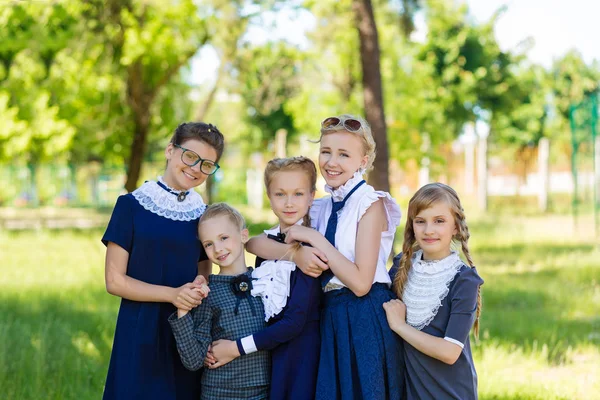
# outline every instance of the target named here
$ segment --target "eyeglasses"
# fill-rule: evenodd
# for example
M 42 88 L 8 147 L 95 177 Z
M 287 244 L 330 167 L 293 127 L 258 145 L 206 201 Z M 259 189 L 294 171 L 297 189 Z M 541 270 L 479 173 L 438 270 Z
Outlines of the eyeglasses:
M 363 128 L 362 124 L 359 120 L 351 118 L 345 119 L 341 119 L 337 117 L 329 117 L 322 121 L 321 126 L 322 130 L 331 130 L 337 128 L 341 126 L 345 129 L 351 132 L 357 132 Z
M 189 167 L 193 167 L 199 163 L 200 163 L 200 171 L 207 175 L 211 175 L 215 173 L 220 167 L 218 164 L 210 160 L 204 159 L 200 157 L 197 153 L 191 150 L 185 148 L 177 144 L 173 144 L 173 146 L 182 149 L 181 161 Z

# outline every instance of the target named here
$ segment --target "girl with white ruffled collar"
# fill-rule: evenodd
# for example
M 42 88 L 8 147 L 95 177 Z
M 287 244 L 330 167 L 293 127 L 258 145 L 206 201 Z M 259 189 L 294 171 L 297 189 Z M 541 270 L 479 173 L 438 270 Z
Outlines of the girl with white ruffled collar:
M 388 326 L 382 304 L 394 297 L 390 289 L 391 281 L 385 266 L 391 251 L 395 232 L 400 220 L 400 209 L 392 197 L 386 192 L 377 191 L 363 180 L 363 174 L 373 163 L 375 156 L 375 144 L 370 127 L 362 118 L 343 115 L 325 119 L 321 124 L 319 168 L 327 184 L 325 189 L 332 195 L 315 201 L 310 212 L 314 229 L 294 225 L 287 230 L 286 243 L 295 241 L 309 243 L 318 253 L 298 252 L 298 266 L 310 274 L 321 261 L 326 261 L 325 270 L 317 269 L 324 294 L 324 303 L 321 318 L 321 350 L 315 399 L 400 399 L 403 391 L 401 341 Z M 269 246 L 263 239 L 262 243 L 249 243 L 248 248 L 260 255 L 283 257 L 290 248 L 275 243 Z M 320 260 L 310 258 L 317 255 Z
M 212 353 L 207 358 L 207 364 L 210 369 L 218 368 L 238 357 L 264 350 L 271 350 L 272 363 L 271 376 L 270 399 L 289 400 L 311 400 L 315 398 L 315 389 L 320 350 L 319 320 L 321 287 L 318 279 L 306 275 L 291 261 L 265 260 L 257 256 L 256 268 L 253 272 L 252 295 L 262 297 L 268 327 L 253 334 L 234 341 L 221 340 L 212 344 Z M 264 173 L 264 181 L 271 207 L 279 221 L 279 226 L 265 231 L 263 236 L 274 242 L 284 242 L 285 232 L 292 226 L 300 225 L 310 228 L 309 208 L 313 202 L 316 189 L 316 180 L 317 174 L 315 164 L 307 157 L 276 158 L 268 163 Z M 300 250 L 300 243 L 296 243 L 289 253 Z
M 220 167 L 217 163 L 224 150 L 224 137 L 216 127 L 210 124 L 197 122 L 179 124 L 165 150 L 167 163 L 164 175 L 155 181 L 148 181 L 136 190 L 118 198 L 102 241 L 107 246 L 105 272 L 106 287 L 108 292 L 122 299 L 117 320 L 112 351 L 103 399 L 130 399 L 134 398 L 192 400 L 200 399 L 200 380 L 198 374 L 187 370 L 181 363 L 167 318 L 177 309 L 188 310 L 197 307 L 208 292 L 205 277 L 210 273 L 211 265 L 197 237 L 198 220 L 206 208 L 201 196 L 193 189 L 201 184 Z
M 406 368 L 406 385 L 408 399 L 438 399 L 442 398 L 477 399 L 477 377 L 470 348 L 469 333 L 472 327 L 478 337 L 481 303 L 480 286 L 484 283 L 476 272 L 468 247 L 469 232 L 464 212 L 457 194 L 450 186 L 435 182 L 419 189 L 410 201 L 404 236 L 403 252 L 394 258 L 394 267 L 389 271 L 394 280 L 393 287 L 400 300 L 392 300 L 384 305 L 390 327 L 405 340 L 404 352 Z M 464 264 L 452 247 L 453 242 L 459 243 L 470 266 Z

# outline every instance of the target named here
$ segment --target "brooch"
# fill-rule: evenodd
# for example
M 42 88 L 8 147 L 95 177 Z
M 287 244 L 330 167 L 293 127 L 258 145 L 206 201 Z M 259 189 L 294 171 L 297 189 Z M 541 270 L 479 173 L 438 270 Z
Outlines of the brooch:
M 253 304 L 250 300 L 252 296 L 251 297 L 252 283 L 252 279 L 249 274 L 242 274 L 233 278 L 231 282 L 231 288 L 234 294 L 237 298 L 236 306 L 235 307 L 234 312 L 237 316 L 240 304 L 243 299 L 247 300 L 252 312 L 252 315 L 255 315 L 255 309 Z

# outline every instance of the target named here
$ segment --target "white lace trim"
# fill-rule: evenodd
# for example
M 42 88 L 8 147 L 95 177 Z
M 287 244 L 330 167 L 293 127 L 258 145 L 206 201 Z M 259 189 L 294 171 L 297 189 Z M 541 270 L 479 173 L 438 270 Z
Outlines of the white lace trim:
M 184 201 L 181 202 L 177 201 L 177 196 L 169 192 L 160 186 L 154 181 L 147 181 L 139 188 L 132 192 L 135 199 L 147 210 L 153 213 L 166 218 L 177 221 L 190 221 L 199 218 L 205 210 L 206 206 L 203 201 L 202 197 L 191 188 Z M 178 192 L 165 184 L 161 177 L 157 177 L 159 181 L 173 191 Z
M 450 284 L 463 264 L 457 252 L 453 252 L 447 257 L 441 260 L 431 261 L 422 260 L 422 250 L 418 250 L 413 257 L 412 262 L 412 267 L 409 272 L 408 276 L 408 280 L 403 293 L 402 299 L 407 308 L 407 323 L 417 329 L 420 330 L 429 324 L 436 315 L 444 299 L 448 294 Z
M 282 261 L 266 260 L 259 267 L 253 270 L 252 275 L 253 280 L 251 294 L 256 297 L 261 297 L 264 307 L 265 317 L 265 321 L 280 313 L 286 305 L 290 292 L 290 273 L 296 269 L 296 264 L 289 261 Z
M 359 182 L 363 180 L 363 174 L 366 172 L 362 169 L 359 169 L 354 173 L 352 178 L 351 178 L 345 183 L 336 189 L 333 189 L 330 185 L 325 185 L 325 191 L 329 193 L 332 197 L 334 201 L 342 201 L 346 196 Z

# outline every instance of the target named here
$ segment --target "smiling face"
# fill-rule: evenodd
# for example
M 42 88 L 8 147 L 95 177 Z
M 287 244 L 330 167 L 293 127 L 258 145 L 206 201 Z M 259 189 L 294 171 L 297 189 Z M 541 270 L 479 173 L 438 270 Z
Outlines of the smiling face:
M 272 209 L 279 220 L 281 230 L 287 229 L 303 218 L 307 213 L 314 199 L 314 192 L 311 191 L 311 183 L 306 173 L 301 170 L 293 170 L 289 171 L 282 171 L 276 172 L 272 177 L 268 189 L 268 195 Z
M 206 180 L 208 176 L 200 171 L 200 163 L 192 167 L 185 164 L 182 160 L 182 154 L 184 150 L 174 146 L 170 142 L 165 151 L 165 155 L 168 161 L 166 170 L 163 178 L 166 184 L 176 190 L 186 191 L 201 184 Z M 198 154 L 201 158 L 216 162 L 217 158 L 217 151 L 211 146 L 202 141 L 195 139 L 189 139 L 182 143 L 181 146 Z
M 199 237 L 209 259 L 215 264 L 220 265 L 222 274 L 233 275 L 245 272 L 246 267 L 244 257 L 244 244 L 248 239 L 248 229 L 240 229 L 238 225 L 233 222 L 229 216 L 225 215 L 220 215 L 209 219 L 200 223 L 198 229 Z
M 368 161 L 368 157 L 365 153 L 363 144 L 361 138 L 354 134 L 344 131 L 340 131 L 326 134 L 321 137 L 320 145 L 319 166 L 321 173 L 328 185 L 335 189 L 337 189 L 351 179 L 357 170 L 366 166 Z
M 423 251 L 423 259 L 430 260 L 440 260 L 450 255 L 452 238 L 457 233 L 457 229 L 454 216 L 448 204 L 444 201 L 437 201 L 428 208 L 421 210 L 415 217 L 412 222 L 416 241 L 419 246 Z

